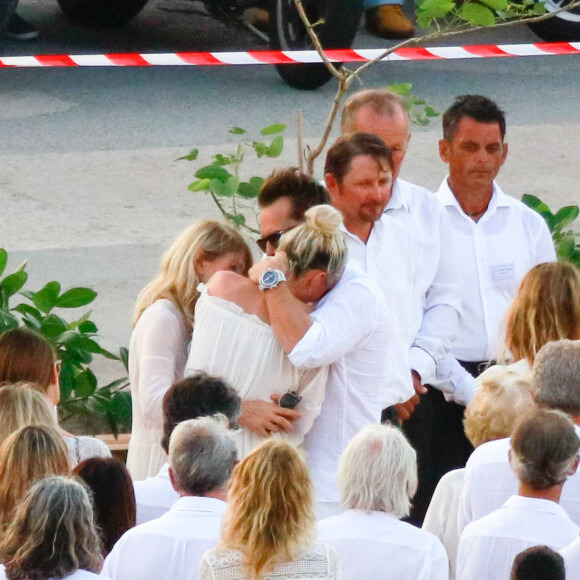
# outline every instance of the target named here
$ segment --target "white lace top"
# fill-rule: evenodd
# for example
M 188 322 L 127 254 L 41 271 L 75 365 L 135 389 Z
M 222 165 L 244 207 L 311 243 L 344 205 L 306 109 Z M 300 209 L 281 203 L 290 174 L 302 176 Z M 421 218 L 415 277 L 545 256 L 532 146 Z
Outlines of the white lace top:
M 271 572 L 266 574 L 263 580 L 304 580 L 325 579 L 340 580 L 342 576 L 340 565 L 335 551 L 327 545 L 315 543 L 310 549 L 303 552 L 295 561 L 278 564 Z M 197 580 L 249 580 L 244 574 L 242 564 L 244 556 L 239 551 L 218 549 L 207 551 L 200 562 Z

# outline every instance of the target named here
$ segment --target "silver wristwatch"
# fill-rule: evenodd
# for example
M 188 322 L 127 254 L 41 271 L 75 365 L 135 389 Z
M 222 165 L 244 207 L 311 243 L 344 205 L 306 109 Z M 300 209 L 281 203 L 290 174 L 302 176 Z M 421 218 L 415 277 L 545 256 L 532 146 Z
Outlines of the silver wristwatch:
M 286 281 L 286 277 L 283 271 L 279 270 L 274 270 L 270 269 L 264 271 L 260 277 L 258 286 L 260 291 L 268 289 L 276 288 L 280 282 Z

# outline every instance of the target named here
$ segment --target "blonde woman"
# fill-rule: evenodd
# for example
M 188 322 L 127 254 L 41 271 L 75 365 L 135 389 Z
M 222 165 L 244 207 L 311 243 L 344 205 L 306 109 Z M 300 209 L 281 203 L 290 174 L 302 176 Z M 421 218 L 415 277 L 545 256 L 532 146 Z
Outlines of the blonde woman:
M 221 543 L 216 548 L 205 553 L 199 567 L 198 580 L 213 580 L 221 577 L 230 580 L 287 580 L 296 578 L 321 579 L 341 579 L 340 568 L 336 554 L 331 548 L 323 544 L 313 543 L 315 535 L 315 519 L 312 487 L 305 462 L 297 448 L 291 442 L 270 440 L 264 442 L 234 468 L 228 495 L 228 509 L 224 517 Z
M 127 465 L 133 479 L 140 480 L 156 474 L 167 458 L 160 445 L 162 433 L 162 400 L 165 393 L 174 382 L 183 378 L 188 346 L 193 326 L 195 306 L 199 296 L 198 284 L 207 282 L 216 271 L 229 270 L 245 276 L 252 262 L 250 251 L 241 235 L 227 224 L 215 221 L 205 220 L 195 224 L 180 234 L 162 259 L 159 275 L 146 286 L 137 299 L 133 323 L 134 328 L 130 343 L 129 372 L 133 404 L 133 420 L 132 435 L 129 447 Z
M 60 400 L 59 369 L 53 347 L 43 336 L 27 328 L 19 327 L 10 330 L 0 336 L 0 384 L 11 383 L 26 383 L 40 390 L 53 408 L 54 418 L 58 417 L 56 408 Z M 106 444 L 94 437 L 71 434 L 61 429 L 61 434 L 67 446 L 73 466 L 85 459 L 92 457 L 110 457 L 111 453 Z
M 66 475 L 70 474 L 70 468 L 67 448 L 59 432 L 56 428 L 48 426 L 26 426 L 11 434 L 0 447 L 0 538 L 13 518 L 15 509 L 33 483 L 49 475 Z
M 467 405 L 464 420 L 465 434 L 475 448 L 487 442 L 509 437 L 519 417 L 534 409 L 534 403 L 532 393 L 531 377 L 508 368 L 497 365 L 488 369 L 477 378 L 476 385 L 475 399 Z M 439 537 L 446 549 L 450 564 L 450 580 L 455 579 L 457 553 L 459 534 L 457 519 L 460 498 L 463 487 L 465 468 L 450 471 L 442 477 L 436 488 L 424 520 L 423 528 Z
M 99 536 L 93 520 L 93 512 L 90 499 L 84 487 L 72 478 L 52 476 L 39 481 L 32 487 L 15 513 L 14 518 L 0 542 L 0 559 L 4 562 L 4 566 L 0 567 L 0 580 L 43 579 L 91 580 L 102 577 L 98 574 L 102 566 L 101 546 Z
M 196 308 L 196 321 L 185 375 L 200 371 L 223 378 L 233 386 L 243 400 L 240 424 L 243 428 L 234 434 L 240 457 L 244 457 L 267 436 L 286 437 L 298 446 L 319 415 L 328 373 L 327 367 L 299 371 L 290 362 L 269 324 L 269 319 L 263 292 L 249 280 L 231 273 L 221 272 L 212 279 L 203 291 Z M 290 272 L 287 282 L 290 293 L 306 304 L 316 302 L 337 283 L 343 272 L 347 255 L 344 237 L 339 227 L 342 222 L 341 214 L 331 206 L 321 205 L 309 209 L 305 215 L 305 223 L 282 235 L 279 247 L 288 257 Z M 294 391 L 299 399 L 295 409 L 281 407 L 274 402 L 289 391 Z
M 506 316 L 504 351 L 500 359 L 513 362 L 513 369 L 523 372 L 529 371 L 539 350 L 549 342 L 565 339 L 575 340 L 580 339 L 580 271 L 573 264 L 566 262 L 553 262 L 538 265 L 531 269 L 522 281 L 517 295 Z

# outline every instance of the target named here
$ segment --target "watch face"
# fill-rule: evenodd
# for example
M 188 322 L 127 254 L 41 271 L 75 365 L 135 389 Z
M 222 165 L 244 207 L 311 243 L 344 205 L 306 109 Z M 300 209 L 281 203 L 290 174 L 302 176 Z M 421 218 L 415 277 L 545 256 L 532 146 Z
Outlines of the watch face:
M 276 272 L 271 270 L 269 270 L 263 273 L 262 281 L 265 286 L 269 286 L 274 284 L 278 281 L 278 276 Z

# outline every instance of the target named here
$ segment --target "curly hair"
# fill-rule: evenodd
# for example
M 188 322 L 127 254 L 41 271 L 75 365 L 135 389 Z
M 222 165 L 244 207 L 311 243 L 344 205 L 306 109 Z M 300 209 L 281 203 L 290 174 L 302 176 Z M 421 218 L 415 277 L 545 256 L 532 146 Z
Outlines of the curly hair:
M 82 484 L 71 478 L 59 476 L 52 476 L 37 482 L 30 490 L 16 511 L 13 519 L 0 544 L 0 553 L 9 580 L 45 580 L 49 578 L 64 578 L 81 568 L 98 574 L 102 566 L 100 538 L 93 522 L 93 512 L 89 496 Z
M 505 350 L 510 352 L 514 362 L 525 358 L 531 366 L 538 351 L 549 342 L 565 339 L 575 340 L 580 339 L 580 272 L 576 266 L 567 262 L 552 262 L 540 264 L 531 269 L 524 278 L 516 296 L 506 315 L 506 329 Z M 508 355 L 504 351 L 504 358 Z
M 70 471 L 68 450 L 59 432 L 55 427 L 45 426 L 25 426 L 8 437 L 0 447 L 0 536 L 12 519 L 14 510 L 24 495 L 33 483 L 49 475 L 68 475 Z
M 256 448 L 241 462 L 237 465 L 232 476 L 228 497 L 229 508 L 225 516 L 220 547 L 244 553 L 244 568 L 246 577 L 261 580 L 278 562 L 295 560 L 300 551 L 310 545 L 314 538 L 315 517 L 313 503 L 313 489 L 306 464 L 299 450 L 289 442 L 282 440 L 267 440 Z

